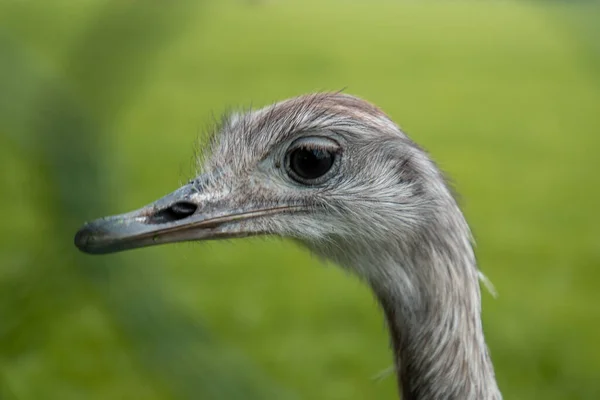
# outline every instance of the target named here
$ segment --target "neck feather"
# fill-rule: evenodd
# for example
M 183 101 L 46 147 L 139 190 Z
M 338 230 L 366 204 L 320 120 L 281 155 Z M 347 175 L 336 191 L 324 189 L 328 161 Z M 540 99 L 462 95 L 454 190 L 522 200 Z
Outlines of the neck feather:
M 395 244 L 387 243 L 379 248 L 355 246 L 349 251 L 336 253 L 334 260 L 359 274 L 370 284 L 383 308 L 390 331 L 398 380 L 403 400 L 498 400 L 502 398 L 495 379 L 494 371 L 485 341 L 481 319 L 481 299 L 478 270 L 470 241 L 470 233 L 462 214 L 458 211 L 456 221 L 435 226 L 428 234 L 419 235 L 413 242 L 402 240 Z M 330 256 L 336 252 L 330 248 L 325 252 Z
M 481 321 L 480 294 L 477 271 L 473 265 L 450 265 L 448 260 L 429 260 L 441 263 L 435 266 L 431 264 L 413 267 L 420 268 L 427 267 L 445 271 L 434 286 L 423 287 L 423 282 L 413 281 L 418 298 L 407 299 L 400 291 L 405 289 L 405 285 L 384 285 L 373 285 L 386 316 L 392 340 L 399 385 L 404 400 L 445 399 L 501 399 L 494 375 L 494 371 L 485 342 Z M 407 268 L 397 264 L 391 268 Z

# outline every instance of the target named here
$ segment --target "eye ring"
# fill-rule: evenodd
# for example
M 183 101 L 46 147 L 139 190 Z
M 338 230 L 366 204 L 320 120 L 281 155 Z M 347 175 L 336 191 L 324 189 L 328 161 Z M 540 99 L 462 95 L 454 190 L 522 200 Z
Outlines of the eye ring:
M 322 137 L 306 137 L 294 141 L 289 147 L 286 153 L 284 163 L 286 171 L 289 177 L 295 181 L 308 186 L 313 186 L 321 184 L 331 178 L 338 168 L 341 152 L 340 146 L 332 140 Z

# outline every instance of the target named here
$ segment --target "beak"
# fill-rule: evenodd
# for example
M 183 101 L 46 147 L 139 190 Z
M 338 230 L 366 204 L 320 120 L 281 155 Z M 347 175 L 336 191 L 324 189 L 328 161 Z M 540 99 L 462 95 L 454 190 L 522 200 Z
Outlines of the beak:
M 191 183 L 160 199 L 155 202 L 135 211 L 119 215 L 102 218 L 85 224 L 76 234 L 74 240 L 75 245 L 83 252 L 91 254 L 103 254 L 162 244 L 187 241 L 242 237 L 264 233 L 252 229 L 241 222 L 254 218 L 292 211 L 298 207 L 282 206 L 258 209 L 231 206 L 232 202 L 215 193 L 208 193 Z

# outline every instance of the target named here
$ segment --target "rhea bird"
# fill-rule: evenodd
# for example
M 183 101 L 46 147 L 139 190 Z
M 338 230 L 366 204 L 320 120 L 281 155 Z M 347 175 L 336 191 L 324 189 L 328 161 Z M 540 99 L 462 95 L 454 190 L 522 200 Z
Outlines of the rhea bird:
M 426 152 L 414 142 L 379 108 L 357 97 L 340 93 L 316 93 L 293 98 L 256 110 L 229 114 L 222 119 L 206 149 L 207 156 L 200 162 L 202 173 L 178 190 L 136 211 L 86 223 L 75 236 L 75 245 L 85 253 L 98 254 L 174 242 L 246 237 L 257 235 L 275 235 L 294 239 L 315 253 L 354 273 L 370 286 L 383 310 L 391 336 L 393 355 L 400 391 L 404 400 L 445 399 L 478 400 L 501 399 L 483 330 L 481 316 L 480 272 L 477 266 L 469 227 L 443 174 Z

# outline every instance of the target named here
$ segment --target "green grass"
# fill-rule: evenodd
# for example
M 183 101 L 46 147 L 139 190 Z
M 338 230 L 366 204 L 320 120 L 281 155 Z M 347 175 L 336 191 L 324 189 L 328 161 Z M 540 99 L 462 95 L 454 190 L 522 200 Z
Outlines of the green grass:
M 138 207 L 174 189 L 194 171 L 192 156 L 198 136 L 213 117 L 232 105 L 260 105 L 305 92 L 343 89 L 377 103 L 435 158 L 454 179 L 478 243 L 477 252 L 481 268 L 494 283 L 500 296 L 484 295 L 484 324 L 501 388 L 507 399 L 599 399 L 600 356 L 599 335 L 600 225 L 600 161 L 596 153 L 600 147 L 600 30 L 596 25 L 598 7 L 590 4 L 569 5 L 519 2 L 263 2 L 232 2 L 182 6 L 159 25 L 143 25 L 145 13 L 132 13 L 142 28 L 127 30 L 128 20 L 115 11 L 115 25 L 97 25 L 97 35 L 113 38 L 102 47 L 87 47 L 79 41 L 104 2 L 90 1 L 77 3 L 9 3 L 0 6 L 0 37 L 14 53 L 0 61 L 4 99 L 0 101 L 0 164 L 2 172 L 0 279 L 0 398 L 30 399 L 178 398 L 174 374 L 161 367 L 151 351 L 164 329 L 165 352 L 174 344 L 168 330 L 177 320 L 152 319 L 153 306 L 144 322 L 144 306 L 123 314 L 138 291 L 167 301 L 182 317 L 203 323 L 217 347 L 182 336 L 196 360 L 206 351 L 234 353 L 227 367 L 261 371 L 261 384 L 281 387 L 303 399 L 344 399 L 395 398 L 395 378 L 374 379 L 392 364 L 382 316 L 366 287 L 334 267 L 326 266 L 290 243 L 273 240 L 252 240 L 153 248 L 105 258 L 120 266 L 95 282 L 93 261 L 71 247 L 72 235 L 80 222 L 74 216 L 92 219 L 97 212 L 115 213 Z M 43 140 L 33 134 L 47 123 L 36 97 L 46 86 L 50 82 L 99 127 L 98 144 L 84 159 L 97 159 L 101 169 L 81 173 L 76 185 L 50 173 L 63 158 L 52 159 L 46 151 L 53 138 Z M 61 207 L 67 221 L 58 232 L 55 203 L 84 186 L 90 195 Z M 128 35 L 148 36 L 148 47 L 118 48 Z M 71 141 L 62 141 L 52 151 L 69 153 Z M 132 316 L 139 317 L 143 331 L 127 327 Z M 22 54 L 24 67 L 10 67 L 17 54 Z M 182 361 L 180 370 L 195 368 L 193 362 Z M 203 368 L 210 367 L 212 358 L 205 358 Z

